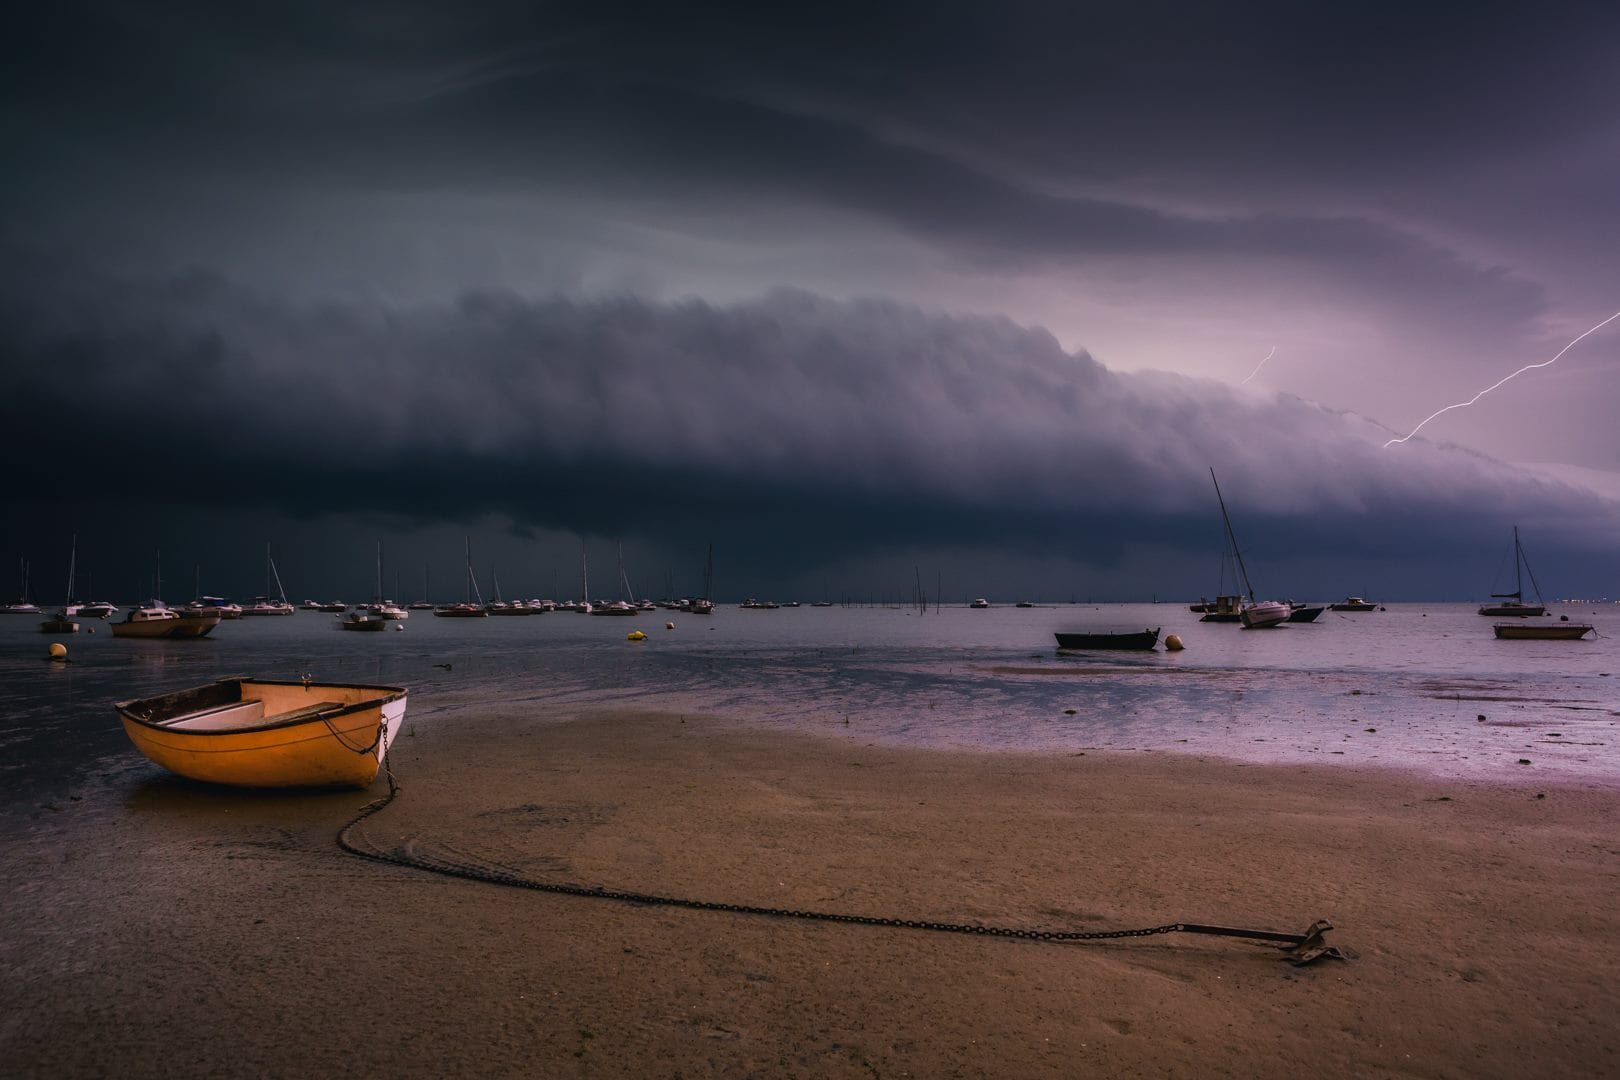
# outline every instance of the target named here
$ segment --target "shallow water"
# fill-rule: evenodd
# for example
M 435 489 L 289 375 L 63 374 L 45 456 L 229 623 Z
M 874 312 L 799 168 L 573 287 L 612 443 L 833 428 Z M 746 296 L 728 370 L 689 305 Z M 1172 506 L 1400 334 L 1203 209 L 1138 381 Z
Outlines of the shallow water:
M 1325 613 L 1317 623 L 1260 631 L 1200 623 L 1182 604 L 914 610 L 886 608 L 798 608 L 755 612 L 725 606 L 709 619 L 661 611 L 623 620 L 558 613 L 514 619 L 456 620 L 417 611 L 397 632 L 340 633 L 334 616 L 308 612 L 224 623 L 207 640 L 174 642 L 121 640 L 92 619 L 77 636 L 48 637 L 29 616 L 0 617 L 0 804 L 46 801 L 93 778 L 106 785 L 154 769 L 127 744 L 111 703 L 239 674 L 400 684 L 411 689 L 408 723 L 446 722 L 459 709 L 499 700 L 579 708 L 612 705 L 732 716 L 762 725 L 913 745 L 1077 753 L 1106 750 L 1193 752 L 1255 762 L 1337 762 L 1418 769 L 1457 778 L 1585 781 L 1620 787 L 1616 724 L 1620 721 L 1620 607 L 1567 606 L 1554 611 L 1596 625 L 1596 635 L 1578 642 L 1502 642 L 1472 605 L 1389 605 L 1379 613 Z M 1174 653 L 1059 653 L 1054 630 L 1146 628 L 1180 635 L 1187 649 Z M 46 646 L 55 639 L 69 645 L 71 663 L 46 662 Z M 625 639 L 637 627 L 649 635 L 642 643 Z

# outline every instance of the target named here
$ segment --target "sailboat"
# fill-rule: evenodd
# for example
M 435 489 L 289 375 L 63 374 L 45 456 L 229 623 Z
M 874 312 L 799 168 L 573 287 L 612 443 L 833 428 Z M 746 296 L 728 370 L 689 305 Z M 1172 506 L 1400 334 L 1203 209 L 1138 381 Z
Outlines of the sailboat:
M 29 570 L 28 563 L 20 557 L 19 563 L 20 588 L 18 601 L 0 607 L 0 614 L 21 614 L 36 615 L 41 613 L 41 609 L 29 600 Z
M 712 615 L 714 611 L 714 605 L 712 597 L 713 550 L 711 542 L 708 546 L 702 596 L 690 601 L 690 611 L 694 614 Z
M 73 618 L 79 607 L 73 600 L 76 564 L 76 534 L 70 549 L 70 561 L 66 597 L 62 609 L 53 616 L 41 622 L 40 627 L 41 632 L 50 633 L 78 633 L 79 625 Z
M 385 598 L 383 594 L 382 543 L 379 539 L 377 546 L 376 590 L 373 603 L 364 609 L 366 613 L 388 620 L 403 620 L 409 617 L 408 611 L 401 607 L 393 600 Z
M 295 611 L 294 607 L 288 602 L 272 557 L 270 543 L 266 543 L 266 594 L 254 597 L 242 608 L 242 615 L 249 616 L 292 615 Z M 275 587 L 272 592 L 272 581 Z
M 588 555 L 585 549 L 582 536 L 582 587 L 581 600 L 568 606 L 568 610 L 583 614 L 591 614 L 593 606 L 589 596 L 588 573 Z
M 1500 604 L 1484 604 L 1478 610 L 1479 615 L 1499 617 L 1538 616 L 1546 614 L 1546 608 L 1540 597 L 1539 589 L 1531 573 L 1532 586 L 1537 591 L 1537 602 L 1533 604 L 1523 602 L 1522 580 L 1523 572 L 1528 569 L 1520 541 L 1518 529 L 1514 526 L 1515 589 L 1512 593 L 1492 594 L 1492 599 L 1503 600 Z
M 470 536 L 466 541 L 467 597 L 466 601 L 442 605 L 434 608 L 434 615 L 440 617 L 487 617 L 488 613 L 481 594 L 478 590 L 470 552 Z M 475 594 L 477 598 L 476 605 L 474 601 Z
M 506 602 L 502 597 L 498 576 L 492 564 L 491 576 L 495 595 L 494 601 L 485 607 L 490 616 L 525 616 L 531 613 L 529 606 L 522 601 Z
M 624 569 L 621 543 L 618 548 L 618 567 L 621 586 L 621 600 L 594 605 L 588 613 L 598 616 L 635 616 L 640 610 L 634 602 Z
M 1239 620 L 1244 628 L 1254 629 L 1274 627 L 1288 620 L 1292 609 L 1286 602 L 1274 600 L 1256 601 L 1252 584 L 1247 575 L 1246 569 L 1215 474 L 1211 467 L 1211 477 L 1215 487 L 1232 553 L 1239 577 L 1248 598 L 1246 602 L 1239 599 L 1238 610 Z
M 200 638 L 210 633 L 222 620 L 222 615 L 216 610 L 177 610 L 169 608 L 162 599 L 161 556 L 158 552 L 155 570 L 153 598 L 129 611 L 123 620 L 110 624 L 114 637 L 149 639 Z
M 424 563 L 422 598 L 408 605 L 410 610 L 432 610 L 433 604 L 428 598 L 430 594 L 429 585 L 428 566 Z
M 239 619 L 243 613 L 242 606 L 224 598 L 202 594 L 200 590 L 200 564 L 195 571 L 194 599 L 184 606 L 184 611 L 204 614 L 211 613 L 216 614 L 222 619 L 230 620 Z
M 1231 550 L 1222 551 L 1220 570 L 1220 580 L 1216 598 L 1212 601 L 1201 598 L 1199 604 L 1191 605 L 1189 610 L 1195 613 L 1200 613 L 1202 622 L 1241 622 L 1242 595 L 1225 593 L 1228 564 L 1232 561 Z
M 1516 591 L 1510 594 L 1493 594 L 1493 599 L 1500 599 L 1504 603 L 1483 605 L 1479 613 L 1515 617 L 1515 622 L 1495 623 L 1493 630 L 1496 638 L 1510 640 L 1579 640 L 1594 630 L 1591 624 L 1573 622 L 1565 615 L 1555 622 L 1529 621 L 1528 617 L 1546 615 L 1546 607 L 1521 545 L 1517 527 L 1514 528 Z M 1533 604 L 1522 601 L 1521 573 L 1529 575 L 1538 601 Z

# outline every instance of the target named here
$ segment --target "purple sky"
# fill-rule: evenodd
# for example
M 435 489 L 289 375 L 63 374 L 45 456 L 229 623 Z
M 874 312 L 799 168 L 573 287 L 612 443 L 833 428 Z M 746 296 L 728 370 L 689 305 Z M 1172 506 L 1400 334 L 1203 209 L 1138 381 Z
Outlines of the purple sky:
M 1514 521 L 1541 555 L 1543 584 L 1560 593 L 1618 592 L 1620 321 L 1396 448 L 1382 444 L 1619 312 L 1620 16 L 1606 8 L 1186 5 L 815 5 L 288 5 L 265 11 L 92 3 L 33 12 L 4 43 L 0 351 L 10 372 L 7 459 L 21 463 L 67 423 L 76 433 L 49 481 L 19 468 L 0 555 L 54 565 L 76 527 L 127 592 L 151 557 L 96 535 L 112 502 L 162 506 L 180 566 L 192 521 L 230 513 L 219 590 L 253 588 L 267 531 L 306 577 L 363 582 L 377 535 L 451 578 L 462 534 L 474 529 L 539 591 L 578 547 L 625 542 L 647 579 L 698 561 L 707 539 L 732 547 L 736 587 L 752 591 L 889 580 L 920 561 L 955 573 L 965 594 L 1011 590 L 1122 596 L 1210 592 L 1221 540 L 1207 470 L 1219 471 L 1257 568 L 1283 591 L 1465 596 L 1486 592 Z M 157 418 L 213 428 L 207 451 L 133 434 Z

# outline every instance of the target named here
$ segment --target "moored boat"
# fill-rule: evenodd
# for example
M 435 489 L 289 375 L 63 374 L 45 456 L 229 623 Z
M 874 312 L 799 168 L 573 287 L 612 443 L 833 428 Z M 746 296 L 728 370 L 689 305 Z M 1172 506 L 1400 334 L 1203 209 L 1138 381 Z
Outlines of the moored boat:
M 1537 591 L 1537 602 L 1533 604 L 1523 600 L 1522 577 L 1529 568 L 1520 541 L 1517 526 L 1513 529 L 1514 547 L 1514 567 L 1516 588 L 1512 593 L 1491 594 L 1493 599 L 1502 603 L 1487 603 L 1478 609 L 1479 615 L 1497 617 L 1532 617 L 1546 614 L 1546 607 L 1540 596 L 1539 588 L 1531 571 L 1532 586 Z
M 191 689 L 118 703 L 115 707 L 132 742 L 150 760 L 179 775 L 204 782 L 251 787 L 370 786 L 404 718 L 408 691 L 400 687 L 233 678 Z
M 79 625 L 64 609 L 41 621 L 40 626 L 40 631 L 46 633 L 78 633 Z
M 40 631 L 47 633 L 77 633 L 80 627 L 75 618 L 80 606 L 73 601 L 76 564 L 76 533 L 70 549 L 70 560 L 66 598 L 61 609 L 40 623 Z
M 257 596 L 250 599 L 242 608 L 242 616 L 276 616 L 291 615 L 295 613 L 293 606 L 285 600 L 269 596 Z
M 11 604 L 0 605 L 0 614 L 13 614 L 36 615 L 41 613 L 41 609 L 29 599 L 29 567 L 26 560 L 19 558 L 19 599 Z
M 483 607 L 469 603 L 457 602 L 438 606 L 433 609 L 433 614 L 438 617 L 481 618 L 488 616 L 489 612 Z
M 219 614 L 206 611 L 179 611 L 169 608 L 160 600 L 153 600 L 144 605 L 131 609 L 124 620 L 110 624 L 114 637 L 153 639 L 199 638 L 207 635 L 218 625 L 222 618 Z
M 404 620 L 409 618 L 408 610 L 392 600 L 385 597 L 383 591 L 383 552 L 382 543 L 379 539 L 377 543 L 377 553 L 376 564 L 377 582 L 373 602 L 360 608 L 363 612 L 388 620 Z
M 184 611 L 202 614 L 216 614 L 221 619 L 241 619 L 243 612 L 242 606 L 224 598 L 204 595 L 195 598 L 184 606 Z
M 973 600 L 968 605 L 970 609 L 981 610 L 988 609 L 992 606 L 987 598 L 980 597 Z
M 1224 622 L 1235 623 L 1241 621 L 1242 596 L 1234 595 L 1218 595 L 1215 600 L 1204 605 L 1205 611 L 1200 620 L 1202 622 Z
M 715 610 L 713 599 L 713 546 L 711 542 L 708 546 L 703 581 L 703 590 L 702 595 L 683 603 L 681 610 L 700 615 L 713 615 Z
M 1213 468 L 1211 468 L 1211 478 L 1215 488 L 1231 550 L 1231 554 L 1249 601 L 1244 604 L 1239 597 L 1238 620 L 1245 629 L 1254 629 L 1274 627 L 1287 621 L 1291 612 L 1290 605 L 1278 600 L 1258 601 L 1247 571 Z M 1215 619 L 1206 613 L 1203 621 L 1228 621 Z
M 386 629 L 391 619 L 368 608 L 363 608 L 339 617 L 338 621 L 341 628 L 348 631 L 380 631 Z
M 241 614 L 245 616 L 289 616 L 294 614 L 296 609 L 288 602 L 272 557 L 270 545 L 266 543 L 266 594 L 254 597 L 246 604 L 242 606 Z M 272 581 L 274 585 L 274 594 L 271 590 Z
M 489 613 L 477 584 L 470 553 L 470 535 L 466 540 L 467 598 L 464 602 L 457 602 L 438 606 L 433 609 L 433 613 L 436 617 L 479 618 L 487 617 Z M 478 602 L 474 603 L 475 594 Z
M 1151 650 L 1155 648 L 1160 634 L 1160 628 L 1136 632 L 1055 632 L 1058 648 L 1068 650 Z
M 1254 601 L 1243 606 L 1240 615 L 1240 620 L 1244 628 L 1253 629 L 1274 627 L 1289 620 L 1292 612 L 1290 606 L 1283 601 Z
M 1551 623 L 1519 622 L 1494 624 L 1495 638 L 1507 640 L 1578 640 L 1593 631 L 1593 625 L 1566 621 Z
M 1378 610 L 1378 604 L 1357 596 L 1349 596 L 1344 600 L 1330 605 L 1330 609 L 1335 612 L 1369 612 Z
M 1327 609 L 1322 605 L 1313 605 L 1297 604 L 1290 601 L 1290 613 L 1287 621 L 1298 623 L 1312 623 Z

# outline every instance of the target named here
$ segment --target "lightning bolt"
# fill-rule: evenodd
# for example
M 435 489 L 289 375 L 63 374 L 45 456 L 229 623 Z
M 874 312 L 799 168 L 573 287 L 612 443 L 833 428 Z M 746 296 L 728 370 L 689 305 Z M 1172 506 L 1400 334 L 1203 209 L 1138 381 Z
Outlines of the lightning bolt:
M 1240 383 L 1240 385 L 1245 385 L 1253 379 L 1258 374 L 1265 363 L 1275 356 L 1277 347 L 1273 346 L 1267 356 L 1263 358 L 1251 374 Z
M 1620 312 L 1616 312 L 1576 337 L 1551 358 L 1542 362 L 1525 365 L 1482 390 L 1467 401 L 1449 405 L 1435 412 L 1426 418 L 1404 437 L 1394 438 L 1383 444 L 1384 448 L 1410 440 L 1430 422 L 1447 412 L 1473 405 L 1486 395 L 1526 372 L 1550 366 L 1582 340 L 1620 318 Z

